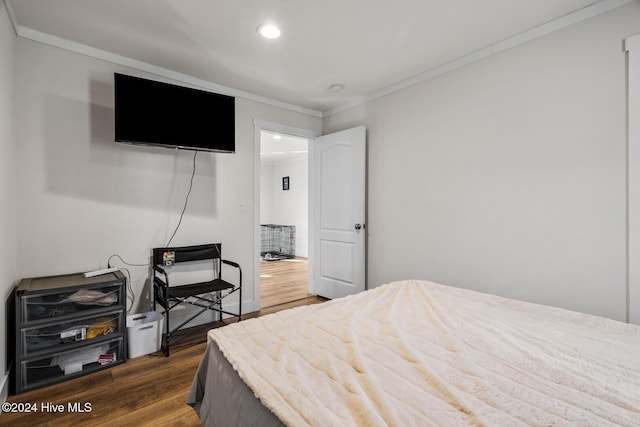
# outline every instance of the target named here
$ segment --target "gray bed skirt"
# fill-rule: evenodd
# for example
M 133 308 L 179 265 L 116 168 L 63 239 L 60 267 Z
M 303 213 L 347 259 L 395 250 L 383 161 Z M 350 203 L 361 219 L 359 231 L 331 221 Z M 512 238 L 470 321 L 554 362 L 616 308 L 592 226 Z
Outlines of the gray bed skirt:
M 260 402 L 253 392 L 239 376 L 227 359 L 223 356 L 215 342 L 210 341 L 199 366 L 188 394 L 186 401 L 195 410 L 203 424 L 208 427 L 249 426 L 283 426 L 282 422 Z

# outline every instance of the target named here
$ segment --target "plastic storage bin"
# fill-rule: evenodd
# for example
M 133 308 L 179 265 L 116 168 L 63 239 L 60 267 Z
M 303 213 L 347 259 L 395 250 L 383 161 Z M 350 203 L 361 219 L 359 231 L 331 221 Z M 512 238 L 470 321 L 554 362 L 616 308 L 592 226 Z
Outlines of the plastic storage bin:
M 128 315 L 126 319 L 128 343 L 128 357 L 133 358 L 155 352 L 160 350 L 164 319 L 162 314 L 152 310 L 151 312 L 141 313 L 133 315 Z
M 10 332 L 7 344 L 11 370 L 10 387 L 15 395 L 54 384 L 124 363 L 126 359 L 126 278 L 119 270 L 99 276 L 86 277 L 81 273 L 53 276 L 48 276 L 22 279 L 10 298 Z

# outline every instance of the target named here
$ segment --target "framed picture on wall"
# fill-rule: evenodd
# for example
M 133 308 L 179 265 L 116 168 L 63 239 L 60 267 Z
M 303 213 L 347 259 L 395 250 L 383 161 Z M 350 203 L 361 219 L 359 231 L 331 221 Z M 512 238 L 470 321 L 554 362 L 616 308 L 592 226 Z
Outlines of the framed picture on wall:
M 282 189 L 285 190 L 289 190 L 290 186 L 289 176 L 287 176 L 282 178 Z

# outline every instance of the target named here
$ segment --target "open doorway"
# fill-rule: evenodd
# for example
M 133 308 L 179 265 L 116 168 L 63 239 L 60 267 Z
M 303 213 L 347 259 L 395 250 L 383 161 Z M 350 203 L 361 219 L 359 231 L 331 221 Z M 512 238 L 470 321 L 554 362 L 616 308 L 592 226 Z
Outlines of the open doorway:
M 310 295 L 308 280 L 309 234 L 308 190 L 309 164 L 308 158 L 309 140 L 306 138 L 268 130 L 260 130 L 260 137 L 260 307 L 264 308 L 304 298 Z

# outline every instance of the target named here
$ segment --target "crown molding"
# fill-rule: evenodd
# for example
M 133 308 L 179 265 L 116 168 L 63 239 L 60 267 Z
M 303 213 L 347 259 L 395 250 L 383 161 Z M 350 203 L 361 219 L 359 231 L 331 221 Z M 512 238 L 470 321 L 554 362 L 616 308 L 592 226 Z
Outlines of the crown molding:
M 511 48 L 518 46 L 546 35 L 617 8 L 639 0 L 602 0 L 593 4 L 513 36 L 444 64 L 440 65 L 415 76 L 391 85 L 368 95 L 322 112 L 324 118 L 409 87 L 470 64 Z
M 9 0 L 4 0 L 7 11 L 17 36 L 83 55 L 152 74 L 227 95 L 237 97 L 312 116 L 321 118 L 322 114 L 320 111 L 281 101 L 234 88 L 222 85 L 203 79 L 169 69 L 144 62 L 96 48 L 19 25 L 17 21 Z
M 15 16 L 14 10 L 9 2 L 9 0 L 3 0 L 4 5 L 11 23 L 13 30 L 17 37 L 18 34 L 17 25 L 17 20 Z
M 327 117 L 401 90 L 470 64 L 511 48 L 515 47 L 625 5 L 639 0 L 602 0 L 496 43 L 396 83 L 364 96 L 357 97 L 346 103 L 323 111 L 319 111 L 218 84 L 213 82 L 140 61 L 41 32 L 19 25 L 12 8 L 10 0 L 3 0 L 12 25 L 17 36 L 106 61 L 217 92 L 321 118 Z M 625 51 L 640 44 L 637 36 L 625 39 Z

